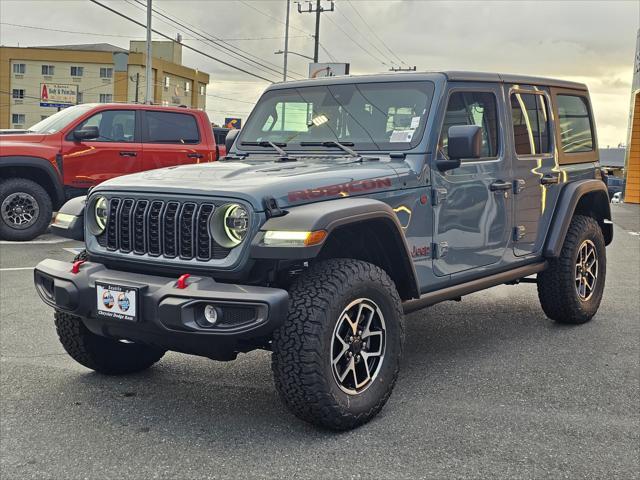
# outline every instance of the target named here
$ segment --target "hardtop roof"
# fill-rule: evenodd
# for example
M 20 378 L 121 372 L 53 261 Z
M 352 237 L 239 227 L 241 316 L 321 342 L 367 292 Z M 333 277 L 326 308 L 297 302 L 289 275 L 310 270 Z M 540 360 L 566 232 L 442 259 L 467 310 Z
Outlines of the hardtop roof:
M 449 81 L 483 82 L 500 83 L 512 83 L 517 84 L 555 87 L 587 91 L 587 86 L 582 83 L 563 80 L 532 76 L 483 72 L 461 71 L 442 71 L 438 72 L 424 72 L 384 73 L 365 75 L 353 75 L 317 78 L 275 83 L 268 88 L 268 90 L 292 87 L 301 87 L 317 85 L 324 85 L 358 83 L 386 82 L 401 81 L 423 81 L 440 79 L 444 78 Z

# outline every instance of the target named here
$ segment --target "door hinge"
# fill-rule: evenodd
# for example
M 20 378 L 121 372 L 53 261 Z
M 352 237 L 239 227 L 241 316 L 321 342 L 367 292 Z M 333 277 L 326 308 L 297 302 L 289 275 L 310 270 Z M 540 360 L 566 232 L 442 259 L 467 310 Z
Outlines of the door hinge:
M 520 225 L 516 227 L 515 227 L 513 231 L 513 241 L 516 242 L 523 238 L 526 234 L 526 230 L 525 226 Z
M 525 188 L 526 182 L 524 179 L 515 179 L 513 183 L 513 190 L 514 194 L 518 194 L 522 192 Z
M 448 243 L 443 241 L 444 242 L 434 243 L 432 245 L 432 258 L 434 259 L 438 259 L 446 257 L 449 248 Z
M 432 191 L 432 195 L 431 202 L 432 206 L 435 206 L 440 204 L 446 198 L 447 194 L 447 189 L 443 188 L 439 187 L 441 188 L 433 188 Z

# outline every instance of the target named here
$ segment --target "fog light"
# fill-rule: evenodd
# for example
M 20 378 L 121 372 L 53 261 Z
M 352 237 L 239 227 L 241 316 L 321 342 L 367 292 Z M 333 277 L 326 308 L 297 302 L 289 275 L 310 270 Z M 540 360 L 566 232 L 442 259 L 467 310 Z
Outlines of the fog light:
M 207 323 L 212 326 L 216 324 L 218 320 L 218 312 L 215 306 L 210 304 L 205 306 L 204 313 L 204 317 Z

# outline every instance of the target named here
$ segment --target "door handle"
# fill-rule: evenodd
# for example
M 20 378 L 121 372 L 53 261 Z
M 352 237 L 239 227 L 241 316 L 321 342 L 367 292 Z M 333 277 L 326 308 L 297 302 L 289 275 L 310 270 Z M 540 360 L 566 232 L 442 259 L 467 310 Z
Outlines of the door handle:
M 120 151 L 119 154 L 122 157 L 135 157 L 137 156 L 137 152 L 131 151 Z
M 510 182 L 506 182 L 502 180 L 498 180 L 494 182 L 493 182 L 489 187 L 491 191 L 496 191 L 509 190 L 512 188 L 512 184 Z
M 204 157 L 204 155 L 199 153 L 188 153 L 187 156 L 189 158 L 195 158 L 199 159 Z
M 543 185 L 555 184 L 559 183 L 559 178 L 560 177 L 547 174 L 540 179 L 540 183 Z

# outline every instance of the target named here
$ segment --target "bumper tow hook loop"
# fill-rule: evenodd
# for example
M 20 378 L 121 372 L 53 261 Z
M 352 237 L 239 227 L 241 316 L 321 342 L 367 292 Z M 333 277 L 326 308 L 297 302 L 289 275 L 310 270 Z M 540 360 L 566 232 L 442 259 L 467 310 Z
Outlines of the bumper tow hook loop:
M 83 260 L 79 260 L 74 262 L 71 269 L 71 273 L 76 274 L 78 274 L 80 270 L 81 265 L 85 263 L 87 261 Z
M 176 283 L 176 288 L 180 289 L 184 289 L 188 286 L 187 284 L 187 280 L 190 276 L 191 275 L 187 273 L 182 275 L 178 278 L 178 279 Z

